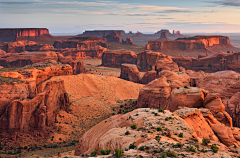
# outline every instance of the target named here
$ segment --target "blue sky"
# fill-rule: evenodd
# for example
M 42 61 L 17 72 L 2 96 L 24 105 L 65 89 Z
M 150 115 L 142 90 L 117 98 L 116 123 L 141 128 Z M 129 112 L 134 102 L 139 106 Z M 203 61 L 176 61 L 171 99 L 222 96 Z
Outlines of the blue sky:
M 86 30 L 96 30 L 109 29 L 130 31 L 151 32 L 155 32 L 161 29 L 179 30 L 182 32 L 240 32 L 240 0 L 159 0 L 0 0 L 0 28 L 23 28 L 40 27 L 48 28 L 51 33 L 80 33 Z

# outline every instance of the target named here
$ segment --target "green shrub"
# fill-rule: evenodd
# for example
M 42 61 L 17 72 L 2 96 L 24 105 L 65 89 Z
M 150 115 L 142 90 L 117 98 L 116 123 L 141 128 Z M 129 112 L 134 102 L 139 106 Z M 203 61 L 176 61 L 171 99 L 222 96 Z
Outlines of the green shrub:
M 179 87 L 176 88 L 179 89 Z
M 180 132 L 179 137 L 183 137 L 183 133 L 181 133 Z
M 115 148 L 115 152 L 114 156 L 119 157 L 123 156 L 124 151 L 118 148 L 116 150 Z
M 202 149 L 201 152 L 206 153 L 207 151 L 208 150 Z
M 109 149 L 105 150 L 101 149 L 103 150 L 100 151 L 102 155 L 109 155 L 111 151 L 110 149 L 108 150 Z
M 175 144 L 172 146 L 175 148 L 182 148 L 183 146 L 183 144 L 179 143 Z
M 24 149 L 27 149 L 29 147 L 25 146 L 24 145 Z
M 196 149 L 191 145 L 186 147 L 189 149 L 189 151 L 196 152 Z
M 131 125 L 132 130 L 133 129 L 137 129 L 137 125 L 136 124 L 132 124 L 134 125 Z
M 98 152 L 97 151 L 93 151 L 92 153 L 91 151 L 91 156 L 93 157 L 97 156 Z
M 156 136 L 155 139 L 156 140 L 159 142 L 161 139 L 161 137 L 160 136 Z
M 178 157 L 178 156 L 175 152 L 170 150 L 169 148 L 166 152 L 167 156 L 170 157 Z
M 156 130 L 158 131 L 162 131 L 162 128 L 161 127 L 157 127 Z
M 160 109 L 159 107 L 158 112 L 160 112 L 164 113 L 165 112 L 161 107 Z
M 130 143 L 129 149 L 135 149 L 136 147 L 133 142 L 131 145 Z
M 184 88 L 188 89 L 188 86 L 184 86 Z
M 211 145 L 211 148 L 214 153 L 217 153 L 219 148 L 215 145 L 213 145 L 215 144 Z
M 130 132 L 128 131 L 124 134 L 126 135 L 130 135 Z
M 129 111 L 130 110 L 126 110 L 125 112 L 124 110 L 124 114 L 128 113 Z
M 211 142 L 210 139 L 206 139 L 205 137 L 202 141 L 202 144 L 206 146 L 209 145 L 207 144 Z
M 0 150 L 4 149 L 2 148 L 4 147 L 0 146 Z

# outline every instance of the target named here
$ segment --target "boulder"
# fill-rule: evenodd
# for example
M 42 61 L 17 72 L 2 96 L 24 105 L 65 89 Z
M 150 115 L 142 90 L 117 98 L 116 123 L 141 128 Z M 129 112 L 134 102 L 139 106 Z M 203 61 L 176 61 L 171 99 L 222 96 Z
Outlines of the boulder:
M 168 100 L 169 100 L 172 89 L 172 88 L 171 84 L 167 82 L 167 78 L 165 77 L 160 78 L 156 79 L 149 83 L 141 89 L 139 95 L 137 105 L 138 108 L 145 108 L 149 107 L 153 108 L 157 108 L 159 109 L 160 107 L 164 109 L 166 109 L 166 107 L 168 104 Z
M 178 109 L 182 107 L 195 108 L 199 108 L 203 106 L 205 96 L 207 96 L 208 92 L 203 89 L 195 87 L 191 87 L 187 88 L 183 87 L 179 87 L 181 88 L 176 88 L 172 90 L 169 100 L 168 105 L 166 109 L 171 110 L 169 111 L 173 112 Z
M 130 81 L 137 83 L 139 83 L 139 70 L 138 70 L 136 65 L 130 64 L 121 64 L 121 73 L 120 78 Z

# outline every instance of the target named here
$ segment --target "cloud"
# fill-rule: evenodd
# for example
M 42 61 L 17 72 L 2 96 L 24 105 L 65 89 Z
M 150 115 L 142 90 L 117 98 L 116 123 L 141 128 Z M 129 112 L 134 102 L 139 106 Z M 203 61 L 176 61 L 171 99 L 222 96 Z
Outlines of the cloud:
M 222 0 L 218 1 L 204 1 L 206 2 L 220 5 L 224 6 L 239 7 L 240 7 L 240 0 Z

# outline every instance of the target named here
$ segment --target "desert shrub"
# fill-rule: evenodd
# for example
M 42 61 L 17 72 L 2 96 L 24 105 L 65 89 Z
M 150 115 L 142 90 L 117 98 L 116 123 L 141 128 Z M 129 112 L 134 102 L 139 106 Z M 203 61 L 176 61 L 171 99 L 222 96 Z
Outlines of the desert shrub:
M 219 148 L 215 145 L 213 145 L 215 144 L 211 145 L 211 148 L 214 153 L 217 153 Z
M 202 141 L 202 144 L 206 146 L 209 145 L 207 144 L 211 142 L 210 139 L 206 139 L 205 137 Z
M 4 149 L 2 148 L 4 147 L 0 146 L 0 150 Z
M 179 137 L 183 137 L 183 133 L 181 133 L 180 132 Z
M 136 124 L 132 124 L 134 125 L 131 125 L 132 130 L 133 129 L 137 129 L 137 125 Z
M 164 109 L 160 108 L 159 107 L 158 111 L 164 113 Z
M 128 131 L 124 134 L 126 135 L 130 135 L 130 132 Z
M 191 145 L 186 147 L 189 149 L 189 151 L 196 152 L 196 149 Z
M 136 147 L 133 142 L 131 145 L 130 143 L 129 149 L 135 149 Z
M 206 153 L 207 151 L 208 150 L 202 149 L 201 152 Z
M 119 148 L 118 148 L 114 150 L 116 151 L 115 152 L 114 156 L 119 157 L 123 156 L 124 151 Z
M 159 142 L 161 139 L 161 137 L 160 136 L 156 136 L 155 139 L 156 140 Z
M 162 131 L 162 128 L 161 127 L 157 127 L 156 130 L 158 131 Z
M 104 150 L 103 149 L 100 151 L 102 155 L 109 155 L 111 151 L 110 149 Z
M 175 152 L 170 150 L 169 148 L 166 152 L 166 155 L 169 157 L 178 157 L 178 156 Z
M 125 112 L 124 110 L 124 114 L 128 113 L 129 111 L 130 110 L 126 110 Z
M 188 86 L 184 86 L 184 88 L 188 89 Z
M 92 153 L 91 151 L 91 156 L 95 157 L 96 155 L 97 157 L 98 152 L 97 151 L 93 151 Z
M 182 148 L 183 146 L 183 144 L 179 143 L 175 144 L 172 146 L 175 148 Z

